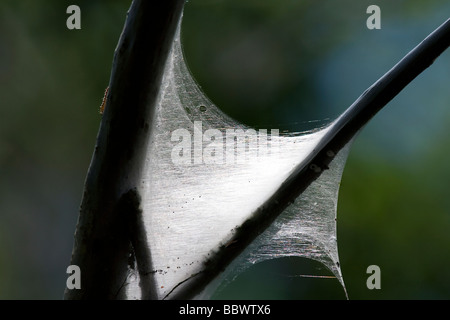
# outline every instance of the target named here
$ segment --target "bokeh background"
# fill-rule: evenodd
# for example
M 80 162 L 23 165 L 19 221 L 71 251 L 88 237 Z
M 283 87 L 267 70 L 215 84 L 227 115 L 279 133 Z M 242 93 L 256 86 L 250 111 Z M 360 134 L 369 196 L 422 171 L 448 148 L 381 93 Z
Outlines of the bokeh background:
M 0 4 L 0 299 L 62 299 L 83 186 L 101 119 L 98 109 L 109 80 L 112 59 L 131 1 L 2 0 Z M 191 71 L 208 96 L 229 115 L 242 122 L 257 127 L 301 131 L 327 122 L 339 115 L 365 90 L 433 30 L 450 17 L 450 3 L 446 0 L 367 1 L 363 0 L 190 0 L 186 5 L 182 29 L 186 57 Z M 355 141 L 344 172 L 338 206 L 338 243 L 343 276 L 350 299 L 450 299 L 450 274 L 445 271 L 450 265 L 450 168 L 448 164 L 450 153 L 450 50 L 403 91 L 364 128 Z M 293 258 L 265 262 L 248 269 L 214 298 L 322 299 L 344 299 L 343 291 L 336 280 L 324 278 L 302 278 L 297 275 L 312 273 L 323 268 L 316 263 Z M 75 3 L 81 7 L 82 30 L 66 29 L 66 7 Z M 366 28 L 367 8 L 371 3 L 381 7 L 381 30 L 370 30 Z M 368 265 L 378 265 L 381 269 L 381 290 L 369 290 L 366 286 Z

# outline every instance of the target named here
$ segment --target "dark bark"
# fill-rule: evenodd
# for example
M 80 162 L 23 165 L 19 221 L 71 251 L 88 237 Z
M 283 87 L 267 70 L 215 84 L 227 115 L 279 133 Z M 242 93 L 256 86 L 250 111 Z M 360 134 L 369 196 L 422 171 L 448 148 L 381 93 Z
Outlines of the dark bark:
M 65 299 L 116 299 L 126 277 L 131 243 L 127 226 L 137 217 L 129 217 L 136 208 L 129 208 L 129 201 L 123 200 L 123 196 L 136 189 L 144 160 L 145 148 L 152 129 L 152 122 L 165 64 L 172 45 L 176 29 L 181 17 L 184 0 L 164 0 L 156 1 L 134 0 L 130 8 L 124 28 L 115 52 L 106 105 L 98 135 L 95 149 L 86 179 L 76 232 L 71 264 L 80 266 L 81 272 L 81 290 L 65 290 Z

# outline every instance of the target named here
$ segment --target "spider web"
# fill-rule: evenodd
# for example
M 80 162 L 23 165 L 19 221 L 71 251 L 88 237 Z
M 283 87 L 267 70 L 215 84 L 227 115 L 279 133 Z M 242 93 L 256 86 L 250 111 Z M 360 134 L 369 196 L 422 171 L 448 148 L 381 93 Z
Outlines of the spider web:
M 270 129 L 256 131 L 228 117 L 207 98 L 190 74 L 184 59 L 180 39 L 179 27 L 165 70 L 148 149 L 141 187 L 143 221 L 146 245 L 152 262 L 140 273 L 130 265 L 127 284 L 123 287 L 129 300 L 147 298 L 143 282 L 151 283 L 156 292 L 152 298 L 160 299 L 169 298 L 184 285 L 189 285 L 189 280 L 203 270 L 205 263 L 220 246 L 228 245 L 237 228 L 253 214 L 283 183 L 297 166 L 307 159 L 333 124 L 311 131 L 280 136 L 278 130 Z M 336 234 L 336 211 L 339 186 L 348 151 L 348 145 L 334 159 L 329 168 L 314 182 L 230 265 L 214 283 L 201 294 L 199 298 L 209 298 L 217 286 L 230 281 L 249 266 L 262 261 L 289 256 L 309 258 L 323 263 L 335 276 L 345 289 L 339 263 Z

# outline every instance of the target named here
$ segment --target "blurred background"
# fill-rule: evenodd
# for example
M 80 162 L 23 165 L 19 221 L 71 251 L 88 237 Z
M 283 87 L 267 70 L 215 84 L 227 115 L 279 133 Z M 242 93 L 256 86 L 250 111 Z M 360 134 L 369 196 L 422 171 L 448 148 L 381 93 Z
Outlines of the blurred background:
M 62 299 L 84 181 L 94 147 L 101 118 L 98 109 L 109 80 L 112 59 L 131 1 L 3 0 L 0 4 L 0 299 Z M 300 131 L 328 122 L 338 116 L 366 89 L 431 32 L 450 17 L 450 3 L 445 0 L 418 1 L 310 0 L 191 0 L 186 4 L 182 33 L 187 62 L 193 74 L 208 96 L 229 115 L 242 122 L 256 127 Z M 355 141 L 344 172 L 338 205 L 338 243 L 342 272 L 350 299 L 450 299 L 450 275 L 444 271 L 450 266 L 450 168 L 447 163 L 450 155 L 450 50 L 446 51 L 435 63 L 404 90 L 365 127 Z M 214 297 L 218 298 L 281 299 L 345 299 L 337 280 L 324 278 L 303 278 L 297 276 L 323 267 L 314 262 L 291 258 L 260 263 L 249 269 Z M 381 7 L 381 30 L 368 30 L 366 8 L 373 3 Z M 68 30 L 66 8 L 75 3 L 81 8 L 81 30 Z M 381 290 L 368 290 L 366 268 L 377 264 L 381 270 Z

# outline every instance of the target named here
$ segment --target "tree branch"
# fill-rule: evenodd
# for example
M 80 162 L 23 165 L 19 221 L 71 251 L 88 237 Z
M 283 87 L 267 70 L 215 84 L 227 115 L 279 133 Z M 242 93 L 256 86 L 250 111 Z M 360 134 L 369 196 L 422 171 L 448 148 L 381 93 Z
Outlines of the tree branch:
M 80 266 L 81 272 L 81 290 L 65 290 L 65 299 L 116 299 L 127 273 L 127 259 L 130 252 L 130 237 L 126 229 L 129 211 L 126 207 L 127 202 L 120 199 L 138 185 L 148 138 L 151 132 L 155 106 L 157 102 L 165 64 L 173 42 L 175 31 L 181 16 L 184 0 L 166 0 L 156 1 L 134 0 L 130 8 L 124 28 L 115 52 L 106 105 L 101 124 L 94 153 L 88 172 L 76 232 L 71 264 Z

